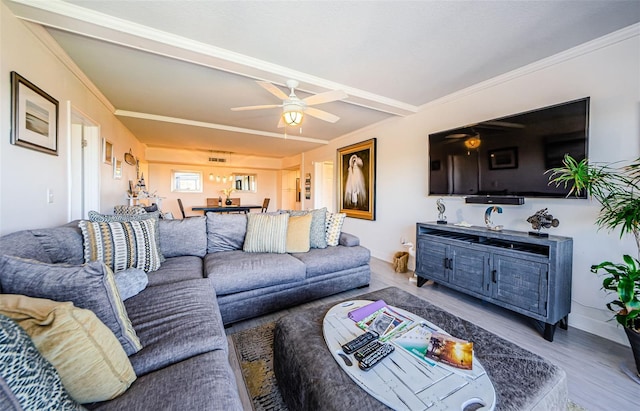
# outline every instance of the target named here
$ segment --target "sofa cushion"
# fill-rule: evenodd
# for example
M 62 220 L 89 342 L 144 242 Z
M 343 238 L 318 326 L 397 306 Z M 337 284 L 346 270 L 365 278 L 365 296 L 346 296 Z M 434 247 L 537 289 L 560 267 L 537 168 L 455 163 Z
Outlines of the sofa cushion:
M 71 301 L 77 307 L 88 309 L 94 312 L 97 316 L 116 336 L 129 356 L 142 348 L 134 329 L 131 325 L 124 305 L 118 292 L 113 273 L 102 262 L 94 262 L 81 266 L 72 266 L 60 264 L 47 264 L 15 257 L 5 256 L 0 256 L 0 282 L 3 292 L 9 294 L 21 294 L 36 298 L 45 298 L 57 301 Z
M 310 248 L 323 248 L 327 247 L 326 236 L 326 220 L 327 210 L 325 206 L 323 208 L 311 210 L 290 210 L 289 212 L 291 216 L 295 216 L 308 214 L 312 214 L 312 219 L 310 231 Z
M 51 263 L 60 263 L 78 265 L 84 263 L 83 245 L 83 239 L 81 231 L 76 222 L 75 226 L 68 225 L 52 228 L 31 230 L 32 234 L 36 237 L 49 256 Z
M 136 378 L 135 374 L 127 356 L 116 337 L 95 315 L 92 311 L 75 307 L 71 302 L 57 302 L 46 299 L 32 298 L 20 295 L 4 294 L 0 300 L 0 313 L 13 319 L 26 331 L 38 350 L 57 370 L 65 388 L 76 401 L 85 403 L 109 400 L 123 393 Z
M 178 410 L 239 411 L 243 410 L 233 372 L 230 367 L 227 355 L 224 351 L 214 350 L 170 365 L 147 375 L 142 376 L 122 395 L 106 403 L 97 404 L 93 409 L 102 410 L 135 410 L 139 411 L 156 410 Z
M 43 358 L 25 331 L 14 321 L 4 315 L 0 315 L 0 364 L 4 364 L 0 368 L 0 404 L 3 410 L 43 410 L 47 409 L 64 410 L 82 410 L 83 408 L 71 398 L 65 389 L 56 370 L 48 361 Z
M 167 220 L 163 219 L 159 221 L 159 234 L 161 251 L 165 258 L 190 255 L 193 256 L 204 257 L 207 251 L 207 238 L 206 217 L 202 216 L 197 216 L 184 219 Z
M 114 207 L 114 213 L 116 214 L 129 215 L 136 215 L 143 214 L 147 213 L 147 210 L 142 206 L 136 205 L 132 206 L 128 205 L 117 205 L 115 206 Z
M 165 262 L 161 265 L 160 269 L 154 272 L 148 273 L 148 277 L 149 281 L 148 286 L 152 286 L 177 282 L 189 279 L 201 279 L 204 277 L 203 272 L 203 258 L 192 256 L 183 256 L 181 257 L 175 257 L 167 258 Z
M 46 263 L 52 263 L 51 259 L 39 240 L 34 236 L 30 230 L 22 230 L 0 237 L 0 253 L 4 255 L 8 255 L 40 261 Z
M 288 222 L 286 238 L 286 252 L 288 253 L 309 251 L 310 247 L 310 231 L 312 219 L 311 213 L 306 215 L 296 216 L 290 216 Z
M 358 246 L 349 247 L 341 246 L 336 246 L 323 249 L 312 249 L 306 253 L 295 253 L 291 255 L 303 262 L 306 267 L 306 277 L 310 278 L 326 274 L 367 265 L 370 261 L 370 253 L 368 249 Z
M 208 279 L 202 278 L 149 287 L 139 294 L 125 302 L 130 318 L 145 348 L 129 358 L 137 375 L 140 376 L 205 352 L 213 350 L 228 350 L 227 342 L 213 286 Z
M 83 233 L 85 262 L 96 261 L 102 261 L 114 271 L 120 271 L 132 267 L 141 269 L 147 272 L 157 270 L 161 264 L 159 251 L 156 240 L 155 220 L 130 221 L 126 222 L 93 222 L 82 220 L 79 225 Z
M 140 292 L 145 289 L 148 284 L 148 274 L 142 270 L 135 268 L 130 268 L 114 274 L 115 280 L 121 299 L 124 301 L 136 295 Z
M 221 251 L 240 250 L 243 248 L 247 227 L 247 214 L 223 214 L 210 212 L 206 214 L 207 222 L 207 252 L 210 253 Z
M 337 246 L 339 243 L 340 235 L 344 221 L 346 217 L 346 213 L 333 213 L 327 212 L 326 219 L 326 238 L 328 246 Z
M 287 230 L 289 215 L 285 214 L 270 215 L 263 213 L 258 214 L 248 214 L 247 231 L 243 248 L 244 252 L 265 253 L 286 253 Z
M 241 251 L 229 251 L 205 255 L 205 273 L 213 283 L 218 295 L 224 295 L 276 285 L 292 283 L 304 280 L 305 276 L 305 266 L 301 261 L 288 254 L 264 253 L 248 253 Z

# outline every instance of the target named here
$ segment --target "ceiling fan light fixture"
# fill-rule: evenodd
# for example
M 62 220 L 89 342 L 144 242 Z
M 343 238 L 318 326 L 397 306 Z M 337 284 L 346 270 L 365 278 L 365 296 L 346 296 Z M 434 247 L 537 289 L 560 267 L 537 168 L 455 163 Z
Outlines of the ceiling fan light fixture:
M 303 114 L 302 111 L 290 111 L 283 113 L 283 119 L 286 124 L 293 127 L 298 126 L 302 123 L 303 118 Z

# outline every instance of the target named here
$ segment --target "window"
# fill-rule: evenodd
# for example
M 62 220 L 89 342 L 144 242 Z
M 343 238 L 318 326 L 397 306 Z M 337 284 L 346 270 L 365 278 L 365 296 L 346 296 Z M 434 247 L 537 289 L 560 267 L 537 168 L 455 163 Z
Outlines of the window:
M 203 190 L 202 185 L 203 177 L 202 172 L 192 171 L 184 171 L 172 170 L 172 192 L 196 192 L 201 193 Z

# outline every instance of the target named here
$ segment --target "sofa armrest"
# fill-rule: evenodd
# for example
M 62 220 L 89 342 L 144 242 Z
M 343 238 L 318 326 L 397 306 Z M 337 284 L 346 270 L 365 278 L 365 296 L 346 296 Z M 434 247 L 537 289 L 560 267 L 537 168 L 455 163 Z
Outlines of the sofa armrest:
M 359 246 L 360 244 L 359 237 L 356 236 L 348 233 L 342 232 L 341 232 L 339 240 L 339 245 L 350 247 L 355 246 Z

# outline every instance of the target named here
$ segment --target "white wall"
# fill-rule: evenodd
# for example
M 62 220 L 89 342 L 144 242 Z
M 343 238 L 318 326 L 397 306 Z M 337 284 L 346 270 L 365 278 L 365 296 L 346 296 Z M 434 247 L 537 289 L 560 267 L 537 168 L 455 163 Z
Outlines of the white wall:
M 390 262 L 395 251 L 402 250 L 400 238 L 415 240 L 415 222 L 432 221 L 437 218 L 436 197 L 428 197 L 428 134 L 435 132 L 584 97 L 591 96 L 589 154 L 592 161 L 613 161 L 638 157 L 640 153 L 640 24 L 631 28 L 514 72 L 427 105 L 417 114 L 403 118 L 392 119 L 334 141 L 330 145 L 304 154 L 304 168 L 313 171 L 312 162 L 335 161 L 337 148 L 375 137 L 378 149 L 377 172 L 377 220 L 371 221 L 348 218 L 343 229 L 358 235 L 363 245 L 370 248 L 373 256 Z M 589 200 L 561 199 L 527 199 L 523 206 L 503 206 L 504 214 L 495 215 L 494 222 L 513 230 L 527 231 L 531 228 L 525 219 L 544 206 L 560 221 L 560 227 L 551 230 L 551 234 L 572 237 L 574 241 L 571 325 L 628 344 L 622 329 L 609 321 L 611 314 L 603 307 L 610 299 L 600 289 L 600 279 L 589 271 L 590 265 L 605 260 L 620 260 L 622 253 L 636 254 L 635 242 L 630 238 L 618 239 L 618 233 L 598 232 L 594 223 L 599 207 Z M 445 197 L 446 214 L 451 224 L 463 220 L 476 225 L 484 225 L 483 216 L 486 205 L 467 205 L 461 197 Z
M 0 208 L 0 235 L 23 229 L 53 226 L 66 223 L 69 210 L 68 192 L 69 134 L 67 101 L 101 126 L 101 133 L 114 143 L 114 151 L 120 159 L 131 149 L 136 156 L 143 155 L 143 147 L 100 101 L 46 45 L 22 22 L 16 19 L 4 3 L 0 3 L 0 109 Z M 58 156 L 53 156 L 10 144 L 10 71 L 17 72 L 59 101 Z M 101 165 L 101 212 L 111 212 L 114 204 L 121 203 L 126 191 L 128 179 L 135 177 L 135 168 L 124 164 L 122 180 L 113 180 L 111 166 Z M 54 202 L 49 204 L 46 197 L 47 189 L 53 190 Z

